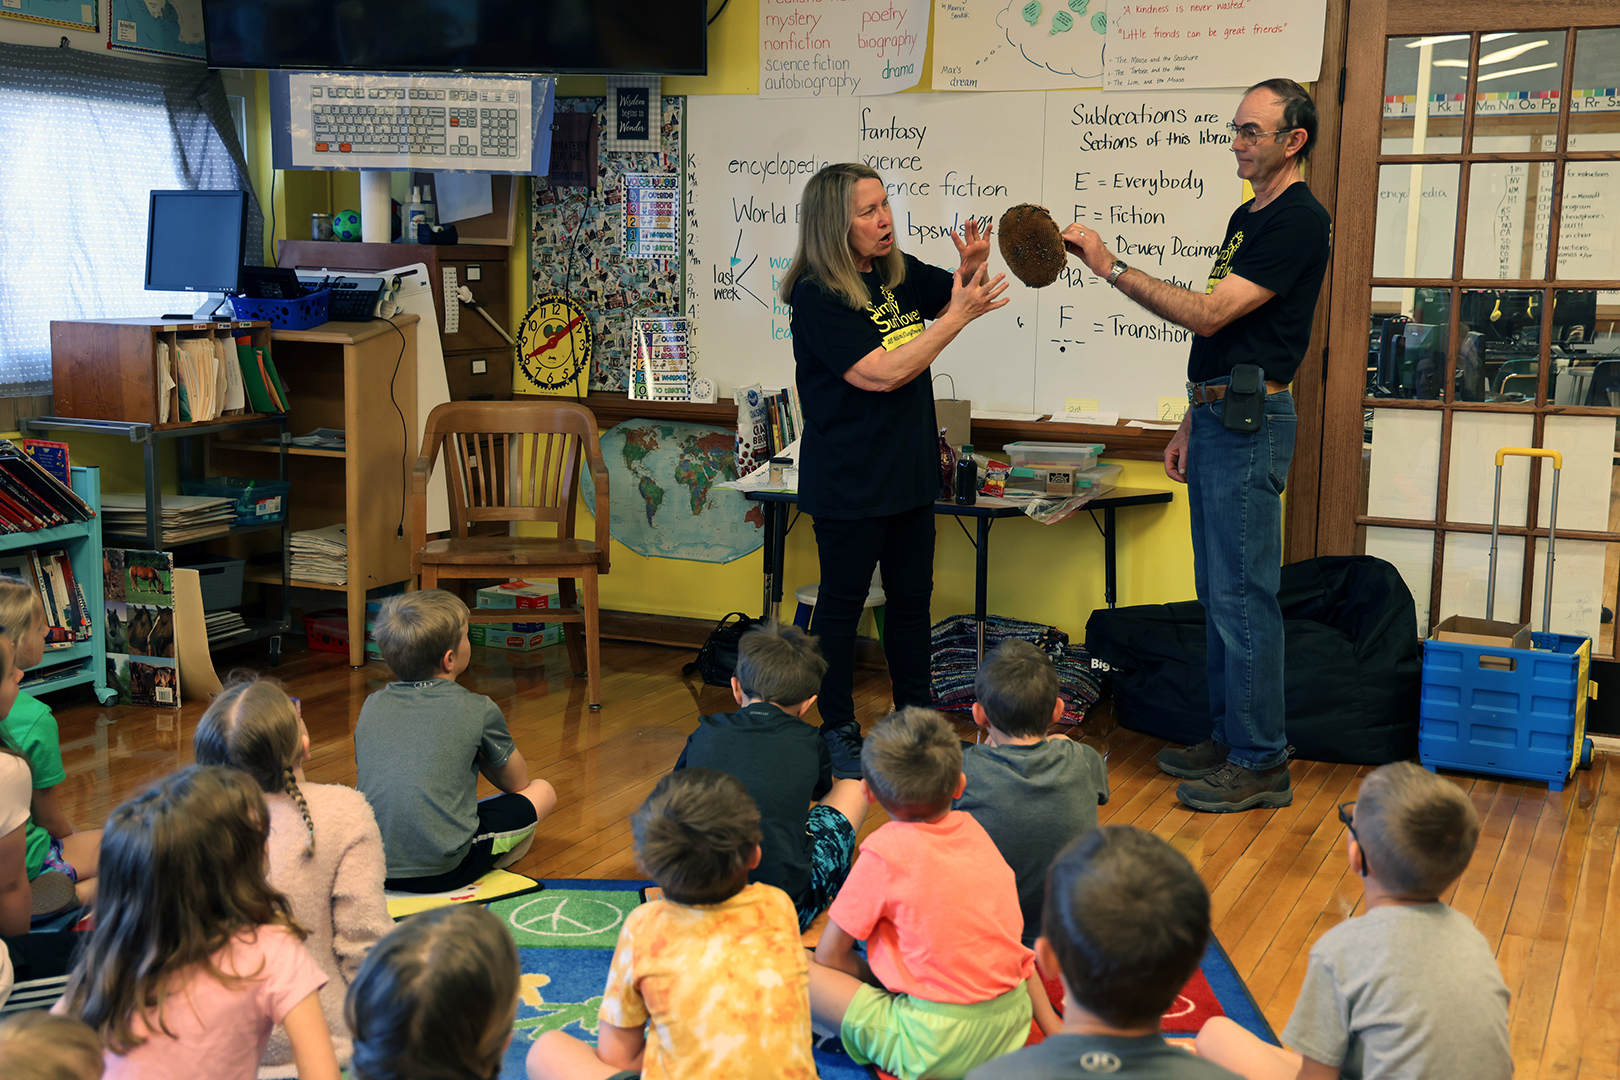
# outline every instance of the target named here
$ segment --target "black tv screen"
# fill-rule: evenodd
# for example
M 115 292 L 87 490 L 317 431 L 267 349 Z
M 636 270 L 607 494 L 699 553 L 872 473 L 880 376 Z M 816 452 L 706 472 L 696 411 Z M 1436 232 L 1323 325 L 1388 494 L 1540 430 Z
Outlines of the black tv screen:
M 292 0 L 203 0 L 208 66 L 218 68 L 435 72 L 706 75 L 706 0 Z
M 152 291 L 232 292 L 238 288 L 245 240 L 246 196 L 241 190 L 151 190 L 145 288 Z

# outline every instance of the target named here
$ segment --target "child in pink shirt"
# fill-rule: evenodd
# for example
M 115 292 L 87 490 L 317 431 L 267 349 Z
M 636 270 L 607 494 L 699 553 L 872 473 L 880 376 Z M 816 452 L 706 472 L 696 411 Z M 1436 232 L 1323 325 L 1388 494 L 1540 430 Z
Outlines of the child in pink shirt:
M 985 831 L 969 814 L 949 809 L 965 787 L 959 738 L 946 720 L 932 709 L 908 708 L 883 719 L 864 740 L 862 766 L 867 797 L 880 803 L 893 819 L 869 836 L 830 912 L 810 972 L 810 1004 L 816 1023 L 836 1028 L 852 1058 L 910 1080 L 917 1077 L 959 1077 L 980 1063 L 1024 1046 L 1033 1016 L 1046 1033 L 1062 1027 L 1035 972 L 1035 954 L 1020 943 L 1023 923 L 1014 874 Z M 852 950 L 856 940 L 866 940 L 866 963 Z
M 79 1018 L 100 1034 L 105 1046 L 105 1080 L 185 1080 L 206 1074 L 211 1080 L 253 1080 L 274 1024 L 285 1026 L 302 1080 L 338 1080 L 339 1070 L 317 992 L 327 980 L 301 942 L 306 933 L 293 921 L 286 898 L 268 885 L 265 875 L 270 818 L 260 789 L 243 772 L 215 766 L 193 766 L 165 779 L 117 808 L 107 821 L 103 836 L 95 925 L 53 1012 Z

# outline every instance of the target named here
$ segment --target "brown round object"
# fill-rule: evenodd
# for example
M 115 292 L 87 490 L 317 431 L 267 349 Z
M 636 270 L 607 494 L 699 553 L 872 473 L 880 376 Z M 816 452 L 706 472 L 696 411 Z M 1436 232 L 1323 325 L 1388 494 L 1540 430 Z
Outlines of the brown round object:
M 1032 204 L 1020 204 L 1010 208 L 1002 215 L 999 225 L 999 245 L 1002 256 L 1011 271 L 1025 284 L 1033 288 L 1045 287 L 1057 280 L 1066 265 L 1067 254 L 1058 226 L 1044 207 Z

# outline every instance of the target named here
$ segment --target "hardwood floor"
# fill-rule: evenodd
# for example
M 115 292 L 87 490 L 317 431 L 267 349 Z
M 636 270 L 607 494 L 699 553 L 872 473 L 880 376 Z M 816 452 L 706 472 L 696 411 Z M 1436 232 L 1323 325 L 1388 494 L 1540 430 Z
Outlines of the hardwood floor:
M 1620 761 L 1603 754 L 1559 794 L 1540 785 L 1453 775 L 1478 808 L 1483 831 L 1472 864 L 1446 899 L 1474 920 L 1493 947 L 1513 997 L 1510 1036 L 1519 1077 L 1620 1079 Z M 1137 825 L 1167 838 L 1193 862 L 1211 890 L 1214 930 L 1273 1027 L 1282 1030 L 1303 977 L 1309 948 L 1324 931 L 1360 910 L 1360 880 L 1348 869 L 1336 804 L 1354 797 L 1363 767 L 1300 762 L 1293 765 L 1294 803 L 1282 811 L 1224 815 L 1195 814 L 1174 801 L 1172 779 L 1158 772 L 1152 760 L 1163 742 L 1115 727 L 1105 702 L 1076 733 L 1107 757 L 1112 796 L 1099 815 L 1103 823 Z M 537 666 L 512 663 L 522 656 L 477 650 L 463 684 L 498 701 L 533 772 L 556 785 L 560 802 L 518 870 L 541 877 L 636 877 L 627 817 L 678 754 L 697 714 L 731 709 L 730 692 L 680 677 L 691 651 L 604 641 L 603 709 L 595 714 L 585 707 L 584 680 L 570 677 L 562 648 L 529 655 Z M 205 703 L 189 703 L 177 712 L 101 707 L 70 692 L 54 699 L 68 776 L 61 790 L 66 811 L 83 827 L 97 826 L 117 802 L 191 760 L 191 736 Z M 388 678 L 380 663 L 352 672 L 343 656 L 311 651 L 292 640 L 276 674 L 301 701 L 314 751 L 306 772 L 312 781 L 353 784 L 353 723 L 365 698 Z M 855 703 L 864 723 L 876 721 L 888 707 L 886 678 L 878 672 L 858 672 Z M 262 647 L 238 651 L 248 666 L 265 667 Z M 886 819 L 876 808 L 862 835 Z

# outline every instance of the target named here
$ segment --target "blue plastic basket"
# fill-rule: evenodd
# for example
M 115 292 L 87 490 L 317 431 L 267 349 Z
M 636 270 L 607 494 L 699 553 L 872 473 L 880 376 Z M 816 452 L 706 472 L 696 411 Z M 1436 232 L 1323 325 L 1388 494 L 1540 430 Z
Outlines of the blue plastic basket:
M 1551 791 L 1560 791 L 1589 754 L 1584 731 L 1588 695 L 1591 641 L 1584 636 L 1532 632 L 1530 650 L 1435 640 L 1425 641 L 1420 706 L 1419 754 L 1422 764 L 1431 770 L 1445 768 L 1547 782 Z
M 235 526 L 275 523 L 283 521 L 287 518 L 287 496 L 291 483 L 273 480 L 226 477 L 210 477 L 199 480 L 185 480 L 181 482 L 182 494 L 231 499 L 235 505 Z
M 231 298 L 232 307 L 238 319 L 268 321 L 277 329 L 296 330 L 305 329 L 327 323 L 331 290 L 323 289 L 294 300 L 253 299 L 237 296 Z

